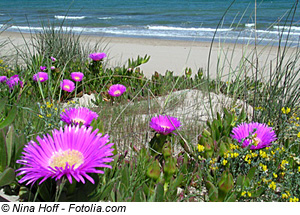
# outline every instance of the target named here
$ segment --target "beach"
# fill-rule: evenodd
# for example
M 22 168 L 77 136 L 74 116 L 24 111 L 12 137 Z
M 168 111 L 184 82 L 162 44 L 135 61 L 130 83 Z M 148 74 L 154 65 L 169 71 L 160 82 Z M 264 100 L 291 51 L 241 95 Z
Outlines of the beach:
M 234 72 L 237 67 L 244 66 L 246 71 L 249 65 L 241 65 L 240 59 L 244 58 L 248 62 L 252 62 L 257 55 L 259 60 L 258 65 L 260 71 L 268 71 L 270 67 L 270 62 L 272 62 L 272 68 L 275 68 L 276 58 L 278 51 L 278 47 L 274 46 L 255 46 L 247 44 L 240 44 L 226 43 L 215 41 L 211 50 L 211 42 L 206 42 L 175 40 L 154 39 L 142 38 L 118 37 L 108 37 L 81 35 L 80 39 L 85 44 L 89 43 L 92 47 L 95 43 L 100 42 L 103 49 L 98 52 L 105 51 L 108 56 L 106 60 L 110 67 L 122 66 L 126 63 L 128 59 L 136 59 L 138 56 L 143 57 L 146 55 L 150 56 L 150 61 L 140 67 L 147 78 L 156 72 L 163 74 L 168 70 L 174 72 L 174 75 L 183 75 L 186 68 L 192 68 L 193 74 L 197 73 L 198 69 L 202 68 L 206 76 L 209 68 L 211 78 L 222 77 L 226 78 L 228 74 Z M 5 55 L 11 51 L 15 50 L 14 46 L 20 47 L 29 41 L 31 35 L 27 33 L 6 32 L 0 33 L 0 41 L 8 39 L 9 43 L 1 50 L 1 54 Z M 297 48 L 291 48 L 286 51 L 286 56 L 292 56 Z M 254 71 L 249 69 L 246 74 L 250 75 Z M 209 55 L 211 59 L 208 61 Z

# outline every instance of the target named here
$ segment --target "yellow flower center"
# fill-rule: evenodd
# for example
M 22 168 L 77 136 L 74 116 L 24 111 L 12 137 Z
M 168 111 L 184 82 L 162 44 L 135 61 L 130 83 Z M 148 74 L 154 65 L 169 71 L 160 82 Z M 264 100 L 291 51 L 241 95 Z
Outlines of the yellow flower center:
M 252 141 L 253 145 L 257 146 L 261 141 L 261 139 L 256 137 L 252 139 L 254 140 Z
M 70 89 L 70 86 L 69 85 L 65 85 L 64 88 L 68 90 Z
M 165 129 L 170 129 L 170 127 L 165 125 L 161 125 L 162 128 Z
M 73 79 L 77 80 L 80 80 L 80 77 L 77 76 Z
M 71 150 L 69 149 L 65 151 L 60 151 L 55 153 L 50 159 L 49 164 L 52 168 L 59 167 L 65 168 L 67 163 L 71 166 L 75 165 L 74 166 L 74 169 L 77 169 L 83 162 L 84 164 L 84 157 L 82 153 L 76 150 Z
M 76 118 L 72 120 L 75 124 L 76 123 L 81 124 L 79 123 L 85 124 L 85 120 L 78 118 Z
M 42 81 L 45 79 L 42 77 L 40 77 L 39 80 Z
M 114 93 L 114 95 L 122 94 L 121 93 L 121 91 L 120 90 L 116 90 Z

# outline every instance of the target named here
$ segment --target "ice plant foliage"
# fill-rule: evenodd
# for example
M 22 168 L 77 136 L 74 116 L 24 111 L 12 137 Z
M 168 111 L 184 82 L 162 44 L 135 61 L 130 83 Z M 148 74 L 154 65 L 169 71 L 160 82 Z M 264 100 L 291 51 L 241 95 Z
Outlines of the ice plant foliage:
M 89 126 L 93 120 L 94 118 L 95 120 L 98 118 L 98 114 L 92 111 L 85 107 L 81 107 L 77 108 L 70 108 L 67 110 L 66 110 L 60 114 L 61 120 L 62 121 L 68 124 L 73 124 L 77 125 L 81 123 L 86 126 Z
M 82 80 L 84 76 L 84 74 L 80 72 L 72 72 L 71 75 L 71 79 L 76 82 L 78 82 L 82 81 Z
M 180 126 L 180 122 L 177 118 L 166 115 L 167 116 L 160 115 L 159 116 L 153 117 L 150 122 L 150 127 L 160 134 L 167 135 L 171 133 L 175 130 L 179 128 L 181 125 Z
M 44 82 L 48 80 L 48 73 L 44 72 L 38 72 L 37 74 L 33 75 L 33 80 L 37 82 L 39 79 L 40 82 Z
M 113 85 L 109 88 L 108 93 L 111 96 L 116 97 L 120 96 L 126 91 L 126 87 L 124 85 L 118 84 L 114 84 L 116 85 Z
M 75 89 L 75 85 L 74 82 L 71 81 L 67 79 L 64 79 L 61 83 L 60 85 L 62 90 L 69 92 L 71 92 Z
M 104 58 L 108 56 L 104 53 L 93 53 L 88 56 L 94 61 L 100 61 Z
M 92 183 L 94 183 L 93 178 L 87 174 L 90 173 L 96 173 L 103 174 L 105 171 L 98 169 L 103 167 L 110 168 L 112 167 L 106 163 L 113 161 L 112 160 L 113 143 L 107 144 L 109 141 L 109 136 L 100 134 L 97 129 L 92 132 L 92 127 L 87 128 L 84 126 L 66 126 L 57 130 L 53 130 L 52 135 L 46 134 L 42 138 L 38 136 L 37 139 L 38 143 L 31 140 L 24 148 L 23 156 L 16 162 L 24 166 L 17 170 L 18 175 L 24 175 L 19 183 L 27 182 L 26 185 L 33 184 L 40 179 L 39 185 L 40 184 L 50 177 L 58 180 L 65 176 L 71 184 L 73 178 L 78 182 L 86 183 L 84 177 Z
M 259 149 L 271 146 L 272 142 L 276 140 L 277 138 L 275 133 L 272 129 L 272 127 L 268 127 L 266 124 L 262 124 L 257 122 L 253 122 L 251 123 L 243 123 L 232 129 L 232 133 L 231 137 L 241 143 L 244 148 L 250 145 L 250 149 L 254 150 L 255 149 Z

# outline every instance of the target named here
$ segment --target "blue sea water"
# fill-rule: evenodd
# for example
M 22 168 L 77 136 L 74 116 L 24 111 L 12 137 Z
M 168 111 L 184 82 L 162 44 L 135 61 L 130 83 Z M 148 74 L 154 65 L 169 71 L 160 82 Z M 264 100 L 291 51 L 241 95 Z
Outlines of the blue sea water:
M 278 41 L 281 36 L 283 40 L 289 38 L 290 42 L 297 44 L 300 37 L 300 10 L 295 8 L 296 0 L 257 0 L 256 17 L 255 14 L 255 0 L 237 0 L 230 6 L 233 0 L 111 0 L 107 1 L 99 0 L 8 0 L 0 0 L 0 26 L 7 24 L 10 26 L 9 31 L 20 31 L 25 32 L 42 30 L 42 26 L 47 26 L 49 22 L 58 26 L 71 27 L 73 32 L 103 36 L 139 37 L 205 41 L 211 41 L 215 33 L 217 26 L 216 38 L 229 42 L 253 43 L 255 36 L 258 43 L 266 43 L 274 41 Z

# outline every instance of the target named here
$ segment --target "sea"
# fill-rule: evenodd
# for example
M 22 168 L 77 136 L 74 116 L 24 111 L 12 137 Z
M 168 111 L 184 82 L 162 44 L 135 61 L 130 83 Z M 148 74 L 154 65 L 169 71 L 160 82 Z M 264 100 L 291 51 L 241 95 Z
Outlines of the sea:
M 214 41 L 257 44 L 282 43 L 286 42 L 295 46 L 299 46 L 300 32 L 300 11 L 296 0 L 217 0 L 102 0 L 0 0 L 0 28 L 8 27 L 7 31 L 14 31 L 27 33 L 43 31 L 51 26 L 76 33 L 101 36 L 122 37 L 155 38 L 173 40 Z

